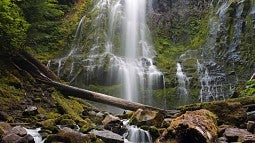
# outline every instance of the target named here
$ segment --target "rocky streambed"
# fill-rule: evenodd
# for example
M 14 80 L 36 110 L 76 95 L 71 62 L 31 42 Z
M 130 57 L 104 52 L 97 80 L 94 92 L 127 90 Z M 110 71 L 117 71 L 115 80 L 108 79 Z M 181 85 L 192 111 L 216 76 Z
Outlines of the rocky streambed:
M 160 112 L 156 111 L 138 109 L 137 111 L 124 113 L 120 115 L 114 115 L 104 111 L 100 111 L 95 108 L 85 110 L 77 117 L 67 114 L 60 115 L 53 118 L 39 121 L 35 124 L 31 123 L 11 123 L 7 121 L 0 121 L 0 130 L 1 142 L 6 143 L 50 143 L 54 142 L 73 143 L 86 143 L 90 142 L 97 143 L 124 143 L 122 142 L 131 143 L 145 142 L 166 143 L 174 142 L 185 143 L 226 143 L 230 142 L 255 143 L 255 119 L 252 111 L 253 105 L 245 106 L 242 105 L 242 99 L 241 102 L 231 101 L 222 101 L 206 103 L 202 103 L 185 106 L 178 108 L 181 110 Z M 30 111 L 25 110 L 23 115 L 28 117 L 33 118 L 39 114 L 37 107 L 32 107 Z

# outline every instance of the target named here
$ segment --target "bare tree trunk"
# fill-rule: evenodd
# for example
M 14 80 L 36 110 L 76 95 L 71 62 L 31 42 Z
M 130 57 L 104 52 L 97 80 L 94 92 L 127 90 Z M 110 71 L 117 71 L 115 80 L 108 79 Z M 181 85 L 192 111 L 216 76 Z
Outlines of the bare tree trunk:
M 166 111 L 163 109 L 158 108 L 142 104 L 111 96 L 100 93 L 95 92 L 79 88 L 67 85 L 56 81 L 58 78 L 52 71 L 48 69 L 35 58 L 31 55 L 25 52 L 20 52 L 22 53 L 17 55 L 20 57 L 13 61 L 15 66 L 21 70 L 23 70 L 27 72 L 31 75 L 36 79 L 42 82 L 50 85 L 60 90 L 64 95 L 76 97 L 105 104 L 133 111 L 139 109 L 147 109 L 154 110 L 163 111 L 169 115 L 173 115 L 177 112 L 174 110 L 170 110 Z
M 47 83 L 55 87 L 61 91 L 64 95 L 67 95 L 84 99 L 97 102 L 102 103 L 120 108 L 134 111 L 140 108 L 141 109 L 147 109 L 163 111 L 163 109 L 161 109 L 154 107 L 130 101 L 115 97 L 87 90 L 71 86 L 67 85 L 54 81 L 50 80 L 52 81 L 47 81 Z

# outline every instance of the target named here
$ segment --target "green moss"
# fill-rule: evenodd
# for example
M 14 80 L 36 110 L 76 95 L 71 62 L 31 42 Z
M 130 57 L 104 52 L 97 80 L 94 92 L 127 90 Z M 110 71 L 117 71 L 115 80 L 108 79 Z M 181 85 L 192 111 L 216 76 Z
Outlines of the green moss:
M 60 120 L 59 124 L 62 125 L 75 125 L 76 123 L 71 119 L 63 119 L 61 120 Z
M 240 98 L 237 99 L 230 99 L 226 101 L 219 101 L 209 102 L 199 103 L 183 106 L 182 106 L 178 108 L 182 111 L 192 111 L 202 109 L 206 109 L 217 115 L 219 124 L 228 124 L 238 126 L 242 125 L 245 121 L 247 117 L 246 113 L 242 106 L 243 103 L 245 106 L 244 102 L 242 102 L 240 101 L 250 100 L 246 98 L 245 100 Z M 253 103 L 255 103 L 255 100 L 253 100 Z M 233 112 L 234 111 L 236 112 Z
M 53 92 L 52 95 L 52 97 L 56 100 L 59 105 L 63 109 L 65 113 L 71 115 L 73 119 L 77 119 L 81 120 L 83 119 L 79 116 L 82 112 L 84 110 L 82 105 L 78 102 L 75 100 L 69 99 L 62 97 L 60 93 L 56 92 Z
M 95 92 L 103 93 L 109 95 L 118 95 L 120 93 L 122 86 L 120 85 L 104 86 L 96 85 L 89 85 L 88 89 L 92 91 L 97 91 Z
M 47 119 L 47 120 L 40 122 L 40 124 L 44 129 L 49 128 L 55 126 L 56 119 Z
M 46 116 L 47 119 L 55 119 L 59 117 L 61 115 L 59 113 L 51 112 L 49 112 Z

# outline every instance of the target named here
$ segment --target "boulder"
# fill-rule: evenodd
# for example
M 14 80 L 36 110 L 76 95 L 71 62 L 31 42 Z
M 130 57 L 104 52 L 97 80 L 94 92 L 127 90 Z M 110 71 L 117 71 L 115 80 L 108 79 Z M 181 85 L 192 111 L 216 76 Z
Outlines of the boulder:
M 107 115 L 102 122 L 104 126 L 105 125 L 106 125 L 112 122 L 121 122 L 120 118 L 118 117 L 116 117 L 112 115 Z
M 0 111 L 0 121 L 7 121 L 9 116 L 6 112 Z
M 123 135 L 127 130 L 123 125 L 123 124 L 119 117 L 116 117 L 111 115 L 107 115 L 103 121 L 102 122 L 104 126 L 104 129 L 109 130 L 120 135 Z
M 97 136 L 86 134 L 84 134 L 73 130 L 67 127 L 63 128 L 58 134 L 53 135 L 49 135 L 45 141 L 45 143 L 59 142 L 64 143 L 85 143 L 89 142 L 104 143 L 99 139 L 95 137 Z
M 214 101 L 216 102 L 212 102 L 198 103 L 179 107 L 181 111 L 185 112 L 186 111 L 192 111 L 202 109 L 206 109 L 217 115 L 218 119 L 218 121 L 217 119 L 219 125 L 225 124 L 230 125 L 239 126 L 246 122 L 247 118 L 247 114 L 245 110 L 240 102 L 220 101 Z
M 100 131 L 96 130 L 92 130 L 90 133 L 90 134 L 94 134 L 95 135 L 99 138 L 103 140 L 104 142 L 109 143 L 124 143 L 124 141 L 123 137 L 119 135 L 108 130 L 104 130 Z
M 5 135 L 9 132 L 10 129 L 11 131 L 11 127 L 10 124 L 4 122 L 0 122 L 0 137 L 1 137 Z
M 21 139 L 22 137 L 19 136 L 14 133 L 9 133 L 3 137 L 2 140 L 3 143 L 14 143 Z
M 10 131 L 10 132 L 22 137 L 25 137 L 23 136 L 27 135 L 27 131 L 21 126 L 17 126 L 13 127 Z
M 27 135 L 18 140 L 17 143 L 35 143 L 33 136 L 32 136 L 28 134 Z
M 28 106 L 23 113 L 24 116 L 34 116 L 38 114 L 39 112 L 38 113 L 38 108 L 35 106 Z
M 252 132 L 250 133 L 254 133 L 255 126 L 255 122 L 253 121 L 248 121 L 247 124 L 247 131 Z
M 251 133 L 244 129 L 241 129 L 233 127 L 228 127 L 230 128 L 226 128 L 224 134 L 223 132 L 223 136 L 227 138 L 227 142 L 252 142 L 252 140 L 255 141 L 255 136 Z
M 133 125 L 141 126 L 145 125 L 150 126 L 161 127 L 162 123 L 164 119 L 164 114 L 160 112 L 157 111 L 147 110 L 138 109 L 133 115 L 130 120 L 130 124 Z
M 199 143 L 213 142 L 216 140 L 218 127 L 217 129 L 217 127 L 216 116 L 211 112 L 207 110 L 203 109 L 195 111 L 188 111 L 184 114 L 172 120 L 170 127 L 168 129 L 169 133 L 171 131 L 179 142 Z

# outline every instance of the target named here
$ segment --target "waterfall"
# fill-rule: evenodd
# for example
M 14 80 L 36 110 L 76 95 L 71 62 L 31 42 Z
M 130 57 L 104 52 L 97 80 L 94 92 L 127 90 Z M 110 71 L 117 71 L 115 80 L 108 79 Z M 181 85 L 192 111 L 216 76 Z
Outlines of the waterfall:
M 124 143 L 151 143 L 153 142 L 151 137 L 148 131 L 146 131 L 135 126 L 130 126 L 129 125 L 128 130 L 125 137 Z
M 57 74 L 68 79 L 71 83 L 76 84 L 81 87 L 88 86 L 89 84 L 108 85 L 121 85 L 121 92 L 122 98 L 132 101 L 139 102 L 143 102 L 146 104 L 154 104 L 151 100 L 152 92 L 153 89 L 162 89 L 164 84 L 163 81 L 163 75 L 156 67 L 153 62 L 153 58 L 155 57 L 155 53 L 153 45 L 151 42 L 150 31 L 146 23 L 146 10 L 148 6 L 147 0 L 98 0 L 95 5 L 91 13 L 96 13 L 96 18 L 91 23 L 91 29 L 93 29 L 90 34 L 83 34 L 83 25 L 86 20 L 86 16 L 83 16 L 78 25 L 75 36 L 70 52 L 64 57 L 57 59 L 58 66 L 57 67 Z M 91 49 L 86 53 L 82 53 L 85 51 L 83 43 L 84 39 L 91 42 Z
M 187 84 L 188 80 L 188 79 L 185 73 L 183 72 L 182 67 L 180 63 L 177 63 L 176 66 L 176 76 L 178 81 L 178 85 L 179 95 L 181 98 L 185 99 L 186 96 L 188 96 L 188 92 L 186 84 Z
M 227 37 L 225 33 L 227 33 L 226 22 L 226 14 L 228 10 L 228 9 L 232 2 L 230 1 L 223 1 L 222 3 L 218 3 L 219 7 L 215 15 L 217 16 L 216 19 L 213 15 L 209 22 L 209 35 L 207 39 L 206 43 L 202 49 L 202 59 L 198 59 L 197 62 L 197 72 L 199 76 L 199 80 L 201 88 L 200 91 L 200 97 L 199 97 L 201 102 L 205 101 L 218 100 L 227 98 L 230 91 L 229 92 L 230 88 L 226 83 L 227 83 L 227 77 L 225 73 L 222 65 L 218 64 L 217 60 L 218 56 L 216 49 L 217 42 L 217 38 L 221 37 L 221 42 L 222 46 L 227 47 Z
M 42 136 L 39 134 L 39 130 L 40 132 L 41 128 L 32 129 L 28 129 L 24 128 L 27 132 L 27 134 L 29 134 L 34 138 L 34 142 L 37 143 L 44 143 L 44 140 L 42 140 Z
M 124 126 L 126 126 L 128 130 L 127 131 L 123 136 L 124 136 L 124 143 L 153 143 L 152 138 L 149 132 L 137 127 L 138 126 L 130 125 L 129 124 L 129 120 L 124 120 L 123 123 Z

